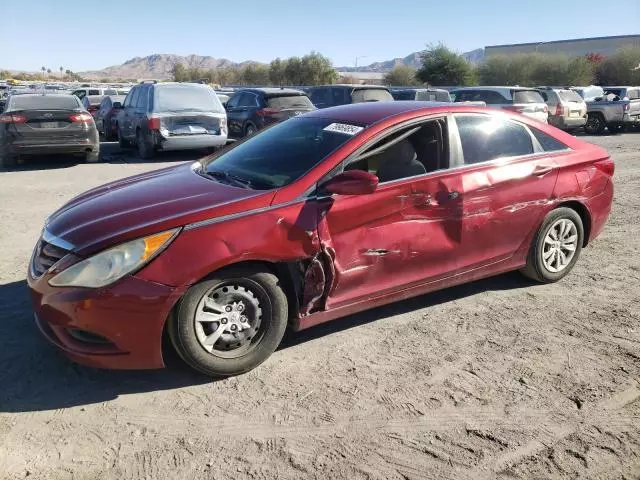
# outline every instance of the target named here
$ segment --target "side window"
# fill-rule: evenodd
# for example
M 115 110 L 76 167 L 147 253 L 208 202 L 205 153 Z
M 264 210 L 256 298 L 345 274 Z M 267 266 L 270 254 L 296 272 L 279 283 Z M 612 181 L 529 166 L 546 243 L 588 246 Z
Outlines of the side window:
M 311 96 L 312 103 L 317 106 L 321 107 L 325 106 L 329 106 L 331 101 L 331 96 L 330 98 L 331 93 L 330 89 L 326 88 L 317 88 L 312 91 Z
M 241 95 L 237 94 L 235 94 L 231 96 L 227 102 L 227 107 L 230 108 L 234 108 L 238 106 L 238 103 Z
M 141 88 L 139 89 L 140 91 L 137 99 L 136 106 L 136 110 L 145 111 L 146 111 L 147 108 L 148 98 L 149 87 L 145 88 Z
M 468 165 L 484 162 L 500 158 L 527 155 L 534 152 L 530 134 L 524 126 L 511 121 L 506 121 L 490 115 L 456 115 L 455 118 L 459 133 L 464 157 L 464 163 Z
M 546 92 L 541 90 L 540 93 L 540 94 L 546 103 L 549 99 L 548 96 Z
M 77 90 L 73 92 L 73 96 L 74 95 L 77 97 L 82 100 L 86 95 L 86 90 Z
M 560 151 L 568 149 L 569 147 L 551 136 L 535 128 L 530 127 L 531 132 L 540 144 L 544 151 L 551 152 L 556 151 Z
M 123 103 L 122 104 L 123 108 L 125 108 L 129 106 L 131 101 L 132 96 L 135 89 L 135 88 L 131 90 L 126 96 Z
M 330 101 L 331 105 L 335 106 L 342 105 L 346 103 L 351 103 L 350 99 L 345 98 L 346 96 L 346 90 L 342 88 L 333 88 L 331 94 L 332 92 L 332 97 Z
M 640 97 L 640 90 L 636 89 L 632 89 L 628 90 L 628 96 L 630 100 L 639 99 Z
M 245 93 L 242 93 L 238 103 L 239 108 L 240 107 L 246 107 L 246 108 L 258 106 L 257 99 L 256 95 L 252 93 L 247 92 L 243 92 Z
M 135 108 L 138 100 L 140 89 L 139 87 L 132 90 L 131 95 L 130 103 L 128 106 Z
M 445 119 L 439 119 L 411 126 L 386 136 L 376 142 L 364 152 L 345 166 L 345 170 L 363 170 L 377 175 L 381 183 L 425 174 L 449 168 L 449 156 L 447 126 Z

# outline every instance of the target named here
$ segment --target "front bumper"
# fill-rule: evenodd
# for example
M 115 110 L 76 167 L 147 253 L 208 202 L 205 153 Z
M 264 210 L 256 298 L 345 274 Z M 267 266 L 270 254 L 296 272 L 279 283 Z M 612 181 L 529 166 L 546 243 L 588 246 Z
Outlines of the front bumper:
M 163 328 L 171 310 L 182 294 L 183 290 L 128 276 L 108 287 L 99 289 L 77 288 L 58 288 L 49 286 L 50 273 L 34 279 L 29 272 L 27 278 L 37 325 L 47 339 L 61 350 L 73 361 L 93 367 L 115 369 L 147 369 L 163 367 L 162 348 Z
M 227 139 L 227 135 L 225 134 L 217 135 L 204 134 L 200 135 L 189 135 L 165 137 L 159 136 L 157 143 L 158 148 L 164 151 L 195 149 L 199 149 L 225 146 Z

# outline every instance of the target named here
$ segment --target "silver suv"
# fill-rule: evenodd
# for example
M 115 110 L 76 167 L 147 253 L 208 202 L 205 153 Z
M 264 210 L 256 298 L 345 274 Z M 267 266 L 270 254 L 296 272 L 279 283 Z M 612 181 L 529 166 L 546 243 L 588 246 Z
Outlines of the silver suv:
M 564 130 L 570 131 L 584 126 L 587 121 L 587 105 L 583 98 L 576 92 L 568 89 L 549 87 L 540 87 L 539 91 L 548 106 L 548 122 L 552 125 Z
M 450 93 L 455 102 L 475 102 L 482 101 L 486 103 L 487 107 L 498 108 L 518 112 L 546 123 L 548 122 L 548 108 L 543 98 L 537 90 L 532 88 L 518 87 L 506 87 L 469 87 L 452 90 Z

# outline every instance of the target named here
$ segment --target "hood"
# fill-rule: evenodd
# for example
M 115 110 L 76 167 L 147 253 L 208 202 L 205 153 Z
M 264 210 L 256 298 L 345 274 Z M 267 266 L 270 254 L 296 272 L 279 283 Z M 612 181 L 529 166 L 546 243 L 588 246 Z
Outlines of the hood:
M 45 226 L 48 232 L 74 245 L 74 252 L 81 256 L 135 238 L 203 220 L 269 205 L 275 192 L 246 189 L 219 183 L 213 180 L 202 177 L 193 171 L 191 163 L 146 173 L 112 182 L 88 191 L 76 197 L 49 217 Z

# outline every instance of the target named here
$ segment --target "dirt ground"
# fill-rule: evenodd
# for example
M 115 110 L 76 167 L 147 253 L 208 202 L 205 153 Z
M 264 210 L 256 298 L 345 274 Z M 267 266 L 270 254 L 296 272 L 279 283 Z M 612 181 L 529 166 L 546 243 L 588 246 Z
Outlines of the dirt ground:
M 571 275 L 556 285 L 539 286 L 513 273 L 391 305 L 286 337 L 284 344 L 264 365 L 244 376 L 213 382 L 178 365 L 167 370 L 144 372 L 97 371 L 72 364 L 46 343 L 33 324 L 24 281 L 28 260 L 46 215 L 81 191 L 108 181 L 184 160 L 184 155 L 165 156 L 151 164 L 120 155 L 112 144 L 104 148 L 105 164 L 37 163 L 0 175 L 0 478 L 59 479 L 386 479 L 640 479 L 640 134 L 584 138 L 607 148 L 617 163 L 615 207 L 604 233 L 583 254 Z

